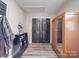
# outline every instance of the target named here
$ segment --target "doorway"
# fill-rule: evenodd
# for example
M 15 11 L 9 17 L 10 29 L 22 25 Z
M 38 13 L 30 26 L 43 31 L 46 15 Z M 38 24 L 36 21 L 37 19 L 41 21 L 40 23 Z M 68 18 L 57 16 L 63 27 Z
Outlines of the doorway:
M 32 43 L 50 43 L 50 18 L 33 18 L 32 21 Z

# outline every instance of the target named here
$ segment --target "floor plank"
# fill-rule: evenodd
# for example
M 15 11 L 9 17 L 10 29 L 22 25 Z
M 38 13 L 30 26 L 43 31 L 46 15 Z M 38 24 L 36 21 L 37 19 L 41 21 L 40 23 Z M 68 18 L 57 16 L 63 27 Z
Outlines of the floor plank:
M 38 58 L 36 57 L 41 58 L 56 58 L 58 56 L 56 54 L 53 50 L 51 45 L 47 43 L 31 43 L 33 44 L 29 44 L 28 48 L 27 48 L 21 57 L 22 58 Z

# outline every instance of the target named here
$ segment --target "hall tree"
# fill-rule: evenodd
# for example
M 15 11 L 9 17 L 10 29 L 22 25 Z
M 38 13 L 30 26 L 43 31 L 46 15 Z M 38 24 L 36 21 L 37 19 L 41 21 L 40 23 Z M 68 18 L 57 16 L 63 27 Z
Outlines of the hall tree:
M 52 46 L 59 57 L 79 57 L 79 12 L 65 12 L 55 17 L 52 22 Z

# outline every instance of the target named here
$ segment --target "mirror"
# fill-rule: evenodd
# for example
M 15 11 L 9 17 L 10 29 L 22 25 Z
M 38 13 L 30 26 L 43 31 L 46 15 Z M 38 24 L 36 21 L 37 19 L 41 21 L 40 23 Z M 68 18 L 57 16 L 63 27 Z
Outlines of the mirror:
M 57 48 L 60 49 L 62 48 L 62 17 L 60 17 L 58 18 L 57 29 Z

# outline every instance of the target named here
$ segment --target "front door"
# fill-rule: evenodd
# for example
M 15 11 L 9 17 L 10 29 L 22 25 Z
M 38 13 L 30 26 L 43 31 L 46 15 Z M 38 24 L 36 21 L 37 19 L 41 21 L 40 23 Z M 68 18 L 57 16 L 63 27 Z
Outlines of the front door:
M 50 19 L 49 18 L 45 19 L 47 18 L 33 18 L 32 21 L 32 42 L 35 43 L 49 43 L 50 41 Z

